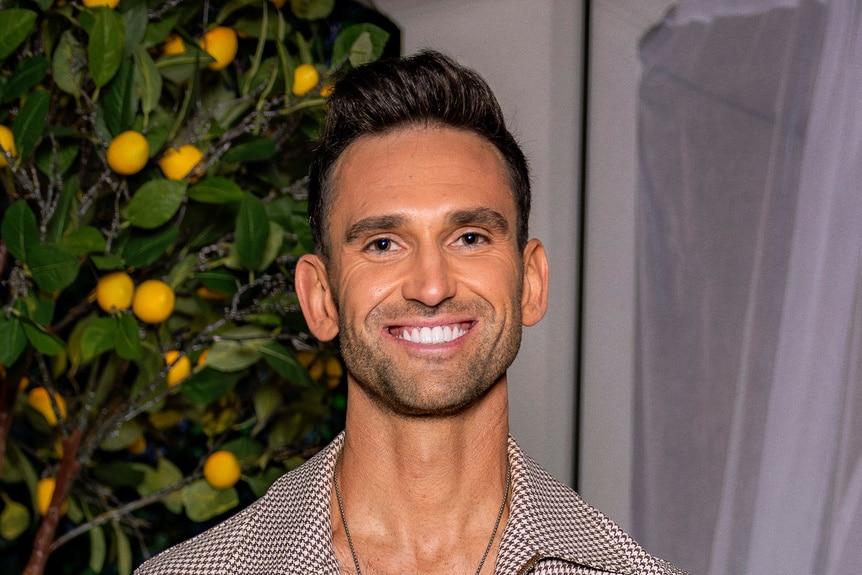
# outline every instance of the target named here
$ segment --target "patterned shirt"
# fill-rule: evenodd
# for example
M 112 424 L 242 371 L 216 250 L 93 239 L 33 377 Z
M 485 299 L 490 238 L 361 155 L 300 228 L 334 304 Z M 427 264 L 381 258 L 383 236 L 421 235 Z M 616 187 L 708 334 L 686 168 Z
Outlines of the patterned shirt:
M 331 543 L 331 487 L 335 462 L 343 444 L 343 432 L 331 444 L 300 467 L 277 480 L 265 495 L 229 519 L 199 535 L 164 551 L 146 562 L 135 571 L 135 575 L 342 575 Z M 494 571 L 495 575 L 529 574 L 534 575 L 685 575 L 674 566 L 650 555 L 602 513 L 586 504 L 573 490 L 556 480 L 524 453 L 510 436 L 508 443 L 508 456 L 512 471 L 512 496 L 509 518 L 502 537 Z

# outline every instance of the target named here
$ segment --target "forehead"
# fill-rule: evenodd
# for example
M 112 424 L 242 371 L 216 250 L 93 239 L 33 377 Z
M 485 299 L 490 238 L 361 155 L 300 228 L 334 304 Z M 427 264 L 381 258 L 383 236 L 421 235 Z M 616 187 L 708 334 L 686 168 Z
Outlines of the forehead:
M 332 178 L 331 219 L 349 219 L 376 213 L 395 213 L 419 210 L 444 211 L 466 207 L 493 207 L 514 223 L 516 216 L 514 194 L 504 159 L 494 145 L 475 133 L 448 127 L 432 127 L 406 127 L 387 134 L 363 136 L 350 145 L 336 163 Z

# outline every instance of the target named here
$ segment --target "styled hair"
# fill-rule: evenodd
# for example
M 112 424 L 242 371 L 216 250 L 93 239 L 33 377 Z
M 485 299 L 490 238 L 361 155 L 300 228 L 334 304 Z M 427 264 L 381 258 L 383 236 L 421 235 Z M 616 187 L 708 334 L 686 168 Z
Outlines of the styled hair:
M 426 50 L 409 57 L 394 59 L 382 59 L 350 70 L 336 84 L 329 98 L 325 124 L 312 161 L 310 173 L 308 207 L 309 219 L 317 253 L 326 259 L 330 256 L 325 224 L 331 208 L 334 169 L 342 153 L 361 136 L 386 134 L 406 127 L 423 125 L 449 127 L 471 132 L 494 144 L 504 159 L 517 209 L 517 241 L 521 250 L 526 246 L 531 198 L 527 160 L 515 139 L 506 127 L 501 108 L 487 83 L 474 71 L 435 51 Z

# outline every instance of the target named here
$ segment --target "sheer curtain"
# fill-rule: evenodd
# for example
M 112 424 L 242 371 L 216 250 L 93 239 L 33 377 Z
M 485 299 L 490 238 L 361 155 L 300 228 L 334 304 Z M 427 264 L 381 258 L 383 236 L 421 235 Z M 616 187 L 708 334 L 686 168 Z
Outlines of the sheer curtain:
M 862 4 L 857 0 L 684 1 L 641 41 L 642 75 L 639 97 L 639 209 L 633 534 L 649 549 L 698 575 L 862 573 L 862 193 Z

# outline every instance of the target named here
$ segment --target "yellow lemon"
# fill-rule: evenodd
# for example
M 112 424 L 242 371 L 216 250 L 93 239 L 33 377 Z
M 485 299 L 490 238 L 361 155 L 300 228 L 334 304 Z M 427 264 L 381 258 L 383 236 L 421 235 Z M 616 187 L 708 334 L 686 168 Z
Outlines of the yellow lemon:
M 147 446 L 147 442 L 144 435 L 140 435 L 129 445 L 127 446 L 126 450 L 130 453 L 134 455 L 139 455 L 145 451 Z
M 297 350 L 296 355 L 297 359 L 302 366 L 308 368 L 314 360 L 316 356 L 313 352 L 306 350 Z
M 169 148 L 164 154 L 160 160 L 159 165 L 166 178 L 174 180 L 181 180 L 191 173 L 203 157 L 202 152 L 195 146 L 188 143 L 177 148 Z
M 140 171 L 146 164 L 149 158 L 150 147 L 148 142 L 141 132 L 130 130 L 121 133 L 112 140 L 107 149 L 106 157 L 109 167 L 115 172 L 122 175 L 131 175 Z
M 203 472 L 204 477 L 208 484 L 215 489 L 226 489 L 235 485 L 240 478 L 241 474 L 241 468 L 237 457 L 231 452 L 224 450 L 220 450 L 209 455 L 204 463 Z
M 36 486 L 36 497 L 37 509 L 40 515 L 44 517 L 47 513 L 56 487 L 56 480 L 50 476 L 39 480 Z M 60 513 L 64 515 L 67 509 L 67 504 L 65 501 L 61 507 Z
M 271 0 L 273 5 L 279 10 L 283 7 L 286 2 L 286 0 Z
M 215 59 L 215 62 L 210 63 L 208 67 L 213 70 L 220 70 L 226 68 L 235 58 L 238 48 L 238 40 L 236 31 L 230 27 L 218 26 L 206 32 L 201 40 L 200 45 L 203 49 Z
M 165 353 L 165 359 L 166 365 L 170 366 L 167 375 L 167 382 L 169 387 L 175 386 L 184 380 L 190 374 L 192 367 L 190 359 L 187 355 L 180 356 L 180 352 L 176 350 L 171 350 Z
M 205 366 L 207 358 L 210 352 L 210 348 L 206 348 L 200 355 L 197 360 L 196 365 L 199 367 Z
M 303 96 L 313 89 L 317 84 L 319 80 L 319 73 L 313 65 L 309 64 L 301 64 L 294 70 L 294 79 L 292 89 L 292 93 L 297 96 Z
M 177 34 L 170 34 L 162 46 L 162 53 L 166 56 L 183 54 L 186 50 L 182 37 Z
M 142 321 L 153 324 L 160 323 L 167 319 L 173 313 L 175 302 L 175 294 L 168 284 L 160 280 L 151 279 L 141 283 L 135 291 L 132 303 L 133 313 Z
M 119 4 L 119 0 L 83 0 L 83 4 L 87 7 L 92 8 L 103 6 L 106 6 L 114 10 Z
M 328 98 L 332 93 L 334 89 L 334 85 L 330 83 L 327 83 L 321 88 L 320 92 L 320 96 L 324 98 Z
M 7 127 L 3 125 L 0 125 L 0 147 L 12 157 L 17 157 L 17 152 L 12 131 Z M 5 155 L 0 154 L 0 168 L 8 167 L 8 162 Z
M 58 422 L 57 414 L 54 410 L 49 391 L 44 387 L 39 386 L 29 392 L 28 397 L 28 405 L 43 415 L 51 426 L 56 426 Z M 60 416 L 65 419 L 67 414 L 66 405 L 62 396 L 57 393 L 54 396 Z
M 125 272 L 117 271 L 106 275 L 99 279 L 96 288 L 96 300 L 101 309 L 109 313 L 114 313 L 119 310 L 125 310 L 131 307 L 134 293 L 134 283 L 131 277 Z

